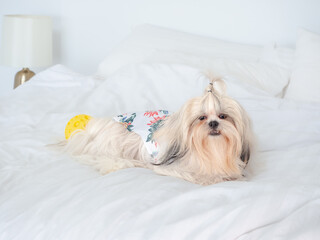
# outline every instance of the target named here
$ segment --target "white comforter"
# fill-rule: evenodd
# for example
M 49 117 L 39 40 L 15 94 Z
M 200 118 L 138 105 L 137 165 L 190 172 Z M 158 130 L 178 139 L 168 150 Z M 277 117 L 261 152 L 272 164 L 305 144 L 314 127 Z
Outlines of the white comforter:
M 187 98 L 201 93 L 205 84 L 196 70 L 183 66 L 149 65 L 128 66 L 105 81 L 76 74 L 61 66 L 55 66 L 39 74 L 28 83 L 18 88 L 11 95 L 0 98 L 0 239 L 136 239 L 320 239 L 320 104 L 307 104 L 274 98 L 248 86 L 244 88 L 231 79 L 228 80 L 229 93 L 242 103 L 251 116 L 258 142 L 257 153 L 251 160 L 246 181 L 226 182 L 204 187 L 170 177 L 157 175 L 149 170 L 136 168 L 122 170 L 103 176 L 89 166 L 82 165 L 70 157 L 53 151 L 46 146 L 63 138 L 65 124 L 74 115 L 84 113 L 94 116 L 108 116 L 129 111 L 152 109 L 176 110 Z

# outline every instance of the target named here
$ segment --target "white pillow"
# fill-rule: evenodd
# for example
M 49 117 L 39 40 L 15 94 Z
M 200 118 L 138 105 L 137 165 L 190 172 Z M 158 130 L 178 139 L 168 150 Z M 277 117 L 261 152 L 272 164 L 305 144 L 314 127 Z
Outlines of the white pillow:
M 91 94 L 80 108 L 89 110 L 96 109 L 94 115 L 99 116 L 104 116 L 108 114 L 116 114 L 135 111 L 144 111 L 150 109 L 166 109 L 172 111 L 176 111 L 189 99 L 193 97 L 201 96 L 208 85 L 209 81 L 200 70 L 186 65 L 176 64 L 149 64 L 132 64 L 127 65 L 112 75 L 97 88 Z M 238 100 L 263 96 L 269 96 L 264 92 L 247 84 L 240 84 L 238 79 L 228 78 L 224 78 L 227 87 L 226 91 L 228 95 Z
M 97 74 L 100 77 L 108 77 L 118 70 L 129 64 L 154 62 L 152 63 L 170 63 L 185 64 L 202 69 L 211 70 L 217 74 L 223 76 L 229 76 L 237 78 L 243 83 L 248 83 L 263 90 L 268 92 L 274 96 L 283 96 L 283 88 L 287 85 L 291 69 L 293 50 L 291 49 L 278 48 L 275 44 L 264 48 L 257 46 L 234 43 L 216 39 L 150 25 L 141 25 L 134 30 L 117 48 L 100 63 Z
M 311 102 L 320 102 L 320 35 L 301 29 L 300 29 L 297 40 L 294 66 L 291 77 L 290 83 L 287 90 L 285 98 L 296 100 Z
M 263 49 L 261 57 L 261 62 L 267 63 L 281 67 L 291 71 L 292 69 L 294 58 L 295 50 L 290 48 L 284 47 L 280 47 L 275 43 L 271 43 L 273 44 L 268 44 L 263 47 Z
M 174 51 L 155 51 L 152 55 L 145 59 L 145 63 L 155 63 L 178 64 L 185 64 L 202 70 L 205 72 L 209 71 L 215 75 L 222 77 L 231 77 L 236 78 L 239 82 L 248 84 L 267 92 L 273 96 L 283 96 L 283 89 L 288 83 L 291 71 L 285 68 L 272 64 L 265 63 L 260 61 L 255 61 L 234 59 L 214 58 L 206 56 L 187 54 Z
M 98 68 L 97 75 L 105 77 L 110 75 L 127 64 L 140 63 L 152 55 L 156 51 L 178 51 L 191 54 L 198 54 L 209 57 L 244 60 L 259 61 L 263 48 L 258 46 L 235 43 L 216 39 L 209 37 L 192 34 L 156 26 L 146 24 L 139 26 L 120 44 L 101 62 Z

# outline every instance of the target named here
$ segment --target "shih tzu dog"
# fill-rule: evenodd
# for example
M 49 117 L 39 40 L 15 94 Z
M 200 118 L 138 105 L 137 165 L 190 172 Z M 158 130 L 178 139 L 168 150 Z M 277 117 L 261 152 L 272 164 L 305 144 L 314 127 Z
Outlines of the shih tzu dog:
M 103 119 L 91 118 L 83 130 L 76 131 L 70 138 L 61 144 L 65 151 L 79 157 L 84 163 L 92 165 L 102 173 L 108 173 L 119 169 L 131 167 L 142 167 L 154 170 L 158 174 L 177 177 L 198 184 L 207 185 L 224 181 L 242 179 L 244 169 L 249 160 L 253 142 L 251 124 L 246 112 L 238 102 L 225 95 L 224 82 L 220 79 L 212 79 L 202 96 L 191 99 L 184 104 L 178 112 L 173 113 L 163 110 L 140 113 L 132 113 L 118 116 L 114 118 Z

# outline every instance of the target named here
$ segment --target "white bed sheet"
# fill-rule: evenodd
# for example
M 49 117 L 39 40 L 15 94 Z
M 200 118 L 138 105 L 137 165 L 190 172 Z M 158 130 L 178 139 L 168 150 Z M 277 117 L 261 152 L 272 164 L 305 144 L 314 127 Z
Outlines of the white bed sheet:
M 247 181 L 231 181 L 204 187 L 171 177 L 157 175 L 149 170 L 139 168 L 122 170 L 106 175 L 101 175 L 91 167 L 82 165 L 68 156 L 54 152 L 45 145 L 56 142 L 63 136 L 65 124 L 74 114 L 85 113 L 95 116 L 106 116 L 125 111 L 133 111 L 145 108 L 169 108 L 174 111 L 187 98 L 202 91 L 203 80 L 196 78 L 197 71 L 183 66 L 139 65 L 123 69 L 105 81 L 77 74 L 62 66 L 55 66 L 39 74 L 31 81 L 18 88 L 9 96 L 0 98 L 0 239 L 206 239 L 320 239 L 320 104 L 309 105 L 297 102 L 275 98 L 257 90 L 239 86 L 231 78 L 228 83 L 229 93 L 244 105 L 252 119 L 259 144 L 257 153 L 250 162 Z M 175 88 L 175 95 L 169 83 L 181 85 L 181 81 L 186 81 L 180 92 Z

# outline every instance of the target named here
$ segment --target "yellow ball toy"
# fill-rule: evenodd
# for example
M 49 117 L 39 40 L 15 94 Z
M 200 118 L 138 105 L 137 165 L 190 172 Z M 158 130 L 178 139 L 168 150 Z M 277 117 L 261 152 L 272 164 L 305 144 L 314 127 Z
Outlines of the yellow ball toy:
M 75 116 L 71 119 L 70 120 L 67 124 L 65 130 L 65 135 L 66 139 L 68 139 L 74 134 L 75 134 L 81 130 L 84 130 L 88 122 L 91 118 L 91 116 L 83 114 Z

